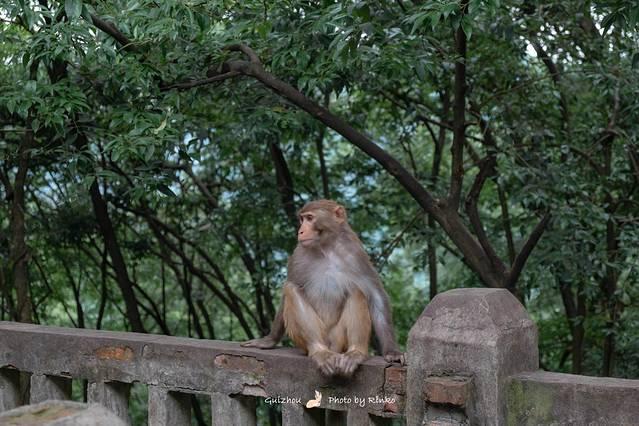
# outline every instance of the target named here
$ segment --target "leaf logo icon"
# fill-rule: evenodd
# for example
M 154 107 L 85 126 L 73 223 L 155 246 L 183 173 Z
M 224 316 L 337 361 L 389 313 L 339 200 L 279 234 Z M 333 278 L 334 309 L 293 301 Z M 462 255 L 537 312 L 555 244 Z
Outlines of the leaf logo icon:
M 309 400 L 306 404 L 306 408 L 310 408 L 319 407 L 321 403 L 322 395 L 319 391 L 315 390 L 315 399 L 313 399 Z

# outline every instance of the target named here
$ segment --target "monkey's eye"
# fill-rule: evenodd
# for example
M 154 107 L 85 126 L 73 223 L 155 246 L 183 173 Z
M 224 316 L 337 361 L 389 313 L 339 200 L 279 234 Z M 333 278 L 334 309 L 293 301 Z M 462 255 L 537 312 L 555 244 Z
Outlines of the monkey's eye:
M 306 214 L 300 217 L 300 223 L 304 223 L 302 222 L 307 221 L 311 222 L 314 220 L 314 216 L 310 214 Z

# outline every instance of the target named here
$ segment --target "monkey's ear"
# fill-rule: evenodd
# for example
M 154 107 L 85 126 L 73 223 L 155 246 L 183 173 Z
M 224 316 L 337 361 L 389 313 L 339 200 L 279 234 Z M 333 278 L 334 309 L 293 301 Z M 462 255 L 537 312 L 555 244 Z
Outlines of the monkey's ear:
M 346 221 L 346 213 L 345 209 L 341 206 L 337 206 L 334 210 L 334 215 L 337 222 L 341 224 L 342 223 Z

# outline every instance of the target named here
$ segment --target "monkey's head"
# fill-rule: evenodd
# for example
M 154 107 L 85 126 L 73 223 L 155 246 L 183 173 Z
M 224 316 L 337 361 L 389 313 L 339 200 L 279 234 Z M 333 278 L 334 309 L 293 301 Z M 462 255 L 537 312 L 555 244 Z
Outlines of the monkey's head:
M 312 247 L 328 243 L 334 240 L 338 233 L 347 222 L 347 217 L 345 208 L 339 204 L 331 200 L 318 200 L 307 203 L 298 214 L 300 225 L 298 232 L 298 244 L 303 247 Z

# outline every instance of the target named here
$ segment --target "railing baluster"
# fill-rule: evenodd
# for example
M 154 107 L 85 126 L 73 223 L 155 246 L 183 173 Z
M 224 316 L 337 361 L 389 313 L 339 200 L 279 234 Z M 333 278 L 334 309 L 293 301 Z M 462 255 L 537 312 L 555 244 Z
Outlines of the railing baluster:
M 89 403 L 98 403 L 103 405 L 124 421 L 127 425 L 131 424 L 128 410 L 131 385 L 126 383 L 118 382 L 91 382 L 88 386 L 87 399 Z
M 387 426 L 392 423 L 390 419 L 385 418 L 377 416 L 370 415 L 367 411 L 359 409 L 352 409 L 348 410 L 346 426 Z
M 256 424 L 256 402 L 254 397 L 236 396 L 230 396 L 220 393 L 214 393 L 211 395 L 212 415 L 213 426 L 247 426 Z
M 368 414 L 365 410 L 350 409 L 347 413 L 347 426 L 370 426 L 371 422 Z
M 325 414 L 323 409 L 307 409 L 303 406 L 298 404 L 282 404 L 282 422 L 283 426 L 324 426 L 324 418 Z
M 158 386 L 148 385 L 148 422 L 149 426 L 191 426 L 191 398 L 189 394 L 174 392 Z
M 347 411 L 331 410 L 326 410 L 326 425 L 334 425 L 339 426 L 346 425 L 347 421 Z
M 6 411 L 21 405 L 20 388 L 20 374 L 18 370 L 2 368 L 4 369 L 0 369 L 0 412 Z
M 30 405 L 48 400 L 71 400 L 72 381 L 71 379 L 62 377 L 43 374 L 31 374 Z
M 392 423 L 392 419 L 371 415 L 369 415 L 369 425 L 374 426 L 390 426 Z

